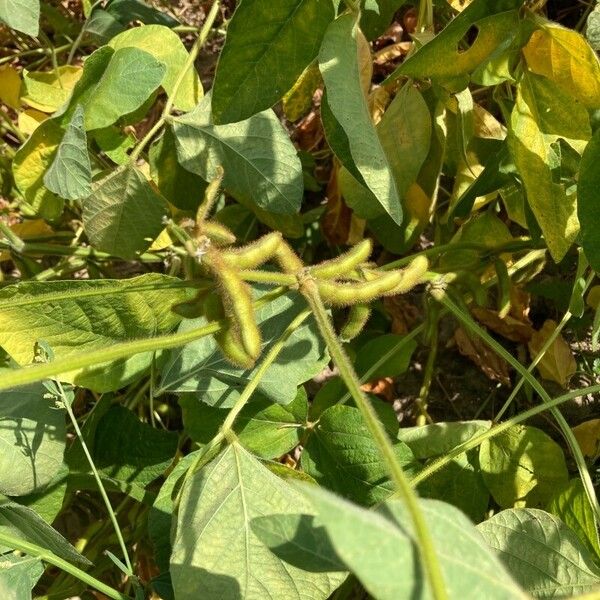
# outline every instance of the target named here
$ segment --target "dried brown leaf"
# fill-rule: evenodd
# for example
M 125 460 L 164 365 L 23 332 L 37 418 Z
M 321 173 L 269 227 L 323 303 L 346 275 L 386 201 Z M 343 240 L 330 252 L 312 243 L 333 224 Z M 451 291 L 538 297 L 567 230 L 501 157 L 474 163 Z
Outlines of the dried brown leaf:
M 575 372 L 577 368 L 576 362 L 573 354 L 569 346 L 560 334 L 550 346 L 539 363 L 537 367 L 542 377 L 556 382 L 566 388 L 570 378 Z M 528 346 L 532 360 L 539 353 L 546 342 L 553 333 L 557 326 L 556 322 L 552 320 L 547 320 L 544 324 L 541 330 L 534 333 L 529 342 Z

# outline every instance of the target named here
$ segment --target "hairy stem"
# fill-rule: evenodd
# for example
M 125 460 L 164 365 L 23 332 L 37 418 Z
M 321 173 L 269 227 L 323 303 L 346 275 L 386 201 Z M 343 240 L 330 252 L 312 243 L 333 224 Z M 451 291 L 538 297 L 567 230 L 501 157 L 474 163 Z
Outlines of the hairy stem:
M 438 600 L 447 599 L 447 594 L 438 558 L 416 495 L 413 490 L 398 461 L 386 432 L 370 402 L 361 389 L 360 382 L 339 341 L 321 298 L 315 281 L 309 277 L 303 277 L 300 282 L 300 290 L 306 299 L 310 307 L 333 360 L 348 390 L 362 414 L 366 424 L 384 459 L 389 473 L 412 518 L 425 573 L 434 597 Z

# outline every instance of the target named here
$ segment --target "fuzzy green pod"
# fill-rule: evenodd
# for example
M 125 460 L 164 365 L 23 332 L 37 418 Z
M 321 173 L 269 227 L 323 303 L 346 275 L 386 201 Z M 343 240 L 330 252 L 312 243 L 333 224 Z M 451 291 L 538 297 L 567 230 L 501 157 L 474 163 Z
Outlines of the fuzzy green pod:
M 345 253 L 337 257 L 310 268 L 310 272 L 312 276 L 318 279 L 334 279 L 351 272 L 361 264 L 367 261 L 372 252 L 372 243 L 370 239 L 364 239 Z
M 297 274 L 303 270 L 304 266 L 302 262 L 292 249 L 286 242 L 282 242 L 277 249 L 275 257 L 283 272 L 290 274 Z
M 214 221 L 210 221 L 202 224 L 202 225 L 199 229 L 199 234 L 208 237 L 212 243 L 220 247 L 233 245 L 236 241 L 236 237 L 229 229 L 220 223 Z
M 250 287 L 241 279 L 239 273 L 231 267 L 222 264 L 217 275 L 226 316 L 232 320 L 234 330 L 239 333 L 239 338 L 245 352 L 254 359 L 259 357 L 261 349 L 261 336 L 255 318 Z
M 406 293 L 416 286 L 424 282 L 429 266 L 429 262 L 425 256 L 417 256 L 408 266 L 400 271 L 402 277 L 400 282 L 391 292 L 393 295 Z
M 199 224 L 206 220 L 218 198 L 219 192 L 224 175 L 224 171 L 222 167 L 218 166 L 216 170 L 216 177 L 210 182 L 205 191 L 203 201 L 197 209 L 196 218 L 196 223 Z
M 343 342 L 348 342 L 357 337 L 365 327 L 371 314 L 371 310 L 369 306 L 365 304 L 358 304 L 350 307 L 346 322 L 340 332 L 340 337 Z
M 252 369 L 256 360 L 245 352 L 240 339 L 232 328 L 228 326 L 223 330 L 215 334 L 214 338 L 226 358 L 234 365 L 246 369 Z
M 258 240 L 250 244 L 240 248 L 232 249 L 222 253 L 222 258 L 227 264 L 239 269 L 254 269 L 275 257 L 279 247 L 283 241 L 280 232 L 273 232 L 264 236 Z
M 390 271 L 392 272 L 382 273 L 377 279 L 356 283 L 340 283 L 320 280 L 316 282 L 321 296 L 324 301 L 335 306 L 348 306 L 369 303 L 382 296 L 391 294 L 395 288 L 401 284 L 403 277 L 403 272 L 399 271 Z

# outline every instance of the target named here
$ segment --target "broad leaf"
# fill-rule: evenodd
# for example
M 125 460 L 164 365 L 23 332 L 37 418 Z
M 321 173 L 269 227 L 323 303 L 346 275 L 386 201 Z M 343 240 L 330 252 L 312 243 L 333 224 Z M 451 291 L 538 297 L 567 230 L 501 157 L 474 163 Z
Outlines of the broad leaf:
M 90 160 L 87 147 L 87 138 L 84 126 L 84 113 L 82 108 L 78 107 L 75 112 L 55 155 L 53 162 L 44 177 L 44 184 L 50 191 L 65 199 L 75 200 L 87 197 L 91 192 L 91 184 L 92 176 Z
M 542 27 L 534 32 L 523 50 L 527 65 L 532 72 L 550 78 L 565 93 L 576 98 L 589 108 L 594 109 L 600 107 L 600 64 L 596 55 L 583 36 L 576 31 L 549 23 L 544 23 Z
M 32 590 L 45 570 L 41 560 L 36 557 L 21 557 L 13 553 L 0 554 L 0 595 L 5 600 L 31 600 L 32 596 Z
M 484 441 L 480 448 L 479 459 L 485 482 L 497 503 L 504 508 L 518 506 L 545 506 L 557 488 L 567 483 L 569 479 L 563 451 L 545 432 L 533 427 L 517 425 L 497 435 Z
M 589 553 L 572 531 L 557 518 L 541 510 L 531 509 L 516 509 L 502 511 L 477 527 L 491 548 L 495 550 L 515 580 L 529 593 L 540 598 L 570 597 L 596 590 L 600 584 L 600 570 Z
M 344 14 L 333 22 L 328 28 L 319 55 L 319 66 L 326 86 L 327 94 L 323 103 L 343 133 L 339 135 L 342 144 L 329 136 L 328 140 L 336 154 L 344 156 L 349 154 L 354 167 L 345 160 L 345 165 L 373 194 L 383 210 L 399 225 L 402 220 L 402 209 L 400 199 L 388 160 L 371 119 L 360 81 L 358 43 L 359 29 L 352 14 Z
M 258 367 L 245 371 L 228 363 L 212 336 L 203 338 L 171 353 L 171 358 L 163 370 L 163 377 L 158 394 L 165 391 L 176 392 L 197 392 L 201 401 L 209 405 L 223 408 L 232 406 L 241 392 L 255 374 Z M 295 398 L 298 386 L 313 377 L 322 370 L 328 359 L 324 346 L 313 319 L 307 319 L 291 336 L 276 360 L 261 379 L 255 394 L 279 404 L 287 405 Z M 305 307 L 304 298 L 292 292 L 258 309 L 255 314 L 263 336 L 262 355 L 264 356 L 275 341 L 280 338 L 289 324 Z M 201 326 L 207 322 L 204 318 L 192 320 L 184 320 L 180 327 L 180 332 Z
M 581 159 L 578 189 L 578 200 L 577 207 L 579 220 L 581 227 L 581 243 L 586 257 L 595 271 L 600 272 L 600 230 L 597 225 L 600 220 L 600 171 L 599 167 L 600 153 L 600 128 L 595 133 L 585 150 Z
M 553 171 L 559 161 L 553 145 L 559 137 L 565 139 L 576 151 L 582 151 L 591 136 L 588 114 L 584 107 L 562 91 L 549 80 L 532 74 L 525 74 L 520 82 L 515 107 L 512 113 L 509 134 L 509 144 L 516 166 L 525 186 L 527 201 L 543 233 L 552 257 L 558 262 L 562 259 L 579 232 L 574 192 L 566 189 L 562 182 L 555 182 Z
M 315 486 L 302 485 L 302 490 L 312 502 L 318 514 L 318 523 L 323 525 L 339 558 L 361 582 L 369 594 L 378 600 L 397 600 L 403 598 L 428 599 L 433 597 L 424 579 L 419 558 L 415 555 L 416 547 L 411 519 L 403 503 L 398 500 L 389 500 L 375 511 L 365 510 Z M 483 539 L 466 517 L 461 512 L 447 504 L 431 500 L 421 500 L 420 505 L 439 560 L 448 597 L 469 600 L 488 599 L 493 600 L 524 599 L 524 595 L 512 580 L 494 553 L 487 548 Z
M 64 105 L 69 98 L 72 90 L 82 75 L 81 67 L 67 65 L 58 67 L 58 70 L 34 72 L 24 70 L 23 75 L 23 82 L 21 92 L 21 100 L 33 108 L 48 113 L 52 113 Z
M 83 223 L 87 236 L 94 247 L 119 257 L 133 259 L 149 248 L 153 241 L 163 229 L 163 218 L 167 213 L 167 205 L 165 200 L 152 186 L 137 168 L 129 165 L 118 168 L 111 172 L 104 178 L 94 183 L 91 195 L 83 201 Z
M 103 347 L 107 348 L 116 342 L 158 335 L 172 330 L 180 320 L 171 310 L 171 306 L 190 297 L 178 280 L 157 274 L 150 274 L 127 280 L 27 282 L 5 287 L 0 292 L 0 344 L 19 365 L 27 365 L 33 361 L 35 342 L 45 340 L 53 348 L 56 359 Z M 146 353 L 81 371 L 65 374 L 60 378 L 97 391 L 115 390 L 138 377 L 151 363 L 152 353 Z
M 174 459 L 177 450 L 178 438 L 176 433 L 153 428 L 151 425 L 143 423 L 129 410 L 120 406 L 114 406 L 99 421 L 95 432 L 93 456 L 96 467 L 113 480 L 145 486 L 163 474 Z
M 518 10 L 524 0 L 499 0 L 492 2 L 485 0 L 474 0 L 442 31 L 405 61 L 388 77 L 387 82 L 403 75 L 420 79 L 455 80 L 453 87 L 458 90 L 464 89 L 469 80 L 469 76 L 487 60 L 509 47 L 519 31 L 519 21 Z M 476 28 L 477 36 L 472 44 L 466 50 L 461 44 L 463 39 L 472 27 Z
M 178 34 L 163 25 L 155 24 L 130 29 L 113 38 L 108 45 L 116 51 L 125 48 L 136 48 L 146 52 L 165 65 L 166 69 L 161 84 L 169 96 L 172 96 L 177 80 L 187 61 L 188 53 Z M 181 81 L 174 100 L 176 108 L 183 111 L 188 111 L 194 108 L 203 94 L 202 85 L 194 68 L 190 66 Z
M 40 4 L 40 0 L 0 0 L 0 20 L 5 22 L 8 26 L 21 32 L 31 36 L 37 36 L 39 31 Z
M 593 554 L 600 557 L 600 547 L 594 512 L 580 478 L 574 478 L 566 485 L 556 490 L 547 506 L 547 510 L 562 520 L 586 545 Z
M 68 120 L 78 104 L 82 104 L 85 111 L 85 130 L 105 128 L 113 124 L 120 118 L 141 108 L 163 81 L 166 71 L 166 65 L 146 51 L 133 47 L 124 47 L 115 51 L 109 47 L 101 47 L 86 60 L 82 76 L 74 88 L 69 104 L 59 115 Z
M 176 599 L 181 600 L 195 600 L 200 596 L 207 600 L 232 600 L 239 597 L 248 600 L 262 600 L 266 598 L 308 597 L 315 600 L 328 598 L 345 577 L 345 573 L 310 573 L 284 563 L 270 552 L 251 529 L 251 519 L 268 514 L 310 513 L 311 509 L 305 499 L 287 483 L 276 476 L 238 445 L 234 443 L 199 472 L 193 475 L 183 490 L 181 498 L 171 557 L 171 572 Z
M 377 445 L 369 431 L 359 410 L 351 406 L 338 405 L 327 409 L 320 416 L 318 423 L 311 432 L 302 454 L 302 468 L 320 484 L 342 496 L 364 505 L 370 506 L 387 498 L 395 488 L 388 476 L 386 464 Z M 406 471 L 418 467 L 410 450 L 403 442 L 395 442 L 394 447 L 395 455 Z
M 33 510 L 10 501 L 0 501 L 0 532 L 5 531 L 11 535 L 35 544 L 52 552 L 63 559 L 86 567 L 91 566 L 90 562 L 75 549 L 64 537 L 39 517 Z
M 213 117 L 216 125 L 240 121 L 271 107 L 289 90 L 305 68 L 317 55 L 325 30 L 334 17 L 334 8 L 330 0 L 279 0 L 274 3 L 269 0 L 248 0 L 238 6 L 227 28 L 227 38 L 219 59 L 213 90 Z M 248 27 L 249 22 L 260 23 L 258 27 Z
M 280 214 L 291 214 L 299 211 L 303 192 L 302 167 L 294 147 L 275 114 L 271 110 L 260 113 L 244 121 L 227 125 L 213 125 L 211 118 L 211 100 L 208 94 L 192 112 L 173 119 L 173 124 L 179 160 L 183 167 L 209 181 L 215 178 L 218 166 L 224 169 L 223 186 L 235 197 L 246 202 L 251 202 L 263 209 Z
M 299 444 L 307 422 L 308 406 L 306 393 L 301 386 L 294 401 L 286 405 L 274 404 L 270 400 L 255 399 L 244 407 L 237 417 L 233 428 L 240 444 L 250 452 L 261 458 L 268 459 L 278 458 Z M 187 434 L 196 442 L 206 444 L 215 436 L 228 415 L 229 410 L 209 406 L 191 394 L 185 394 L 178 400 L 182 408 L 184 428 Z
M 55 219 L 61 214 L 64 204 L 64 200 L 50 191 L 44 184 L 44 176 L 47 170 L 51 166 L 64 133 L 54 119 L 48 119 L 38 126 L 26 143 L 21 146 L 15 155 L 12 164 L 13 175 L 16 185 L 36 214 L 47 219 Z
M 586 37 L 593 49 L 597 51 L 600 50 L 600 4 L 596 3 L 596 5 L 588 17 L 586 31 Z
M 251 525 L 253 531 L 264 544 L 278 557 L 287 563 L 309 572 L 325 572 L 346 571 L 346 566 L 337 555 L 330 541 L 325 528 L 316 524 L 314 516 L 297 514 L 275 514 L 270 516 L 258 517 L 252 520 Z
M 0 429 L 0 493 L 11 496 L 23 496 L 42 489 L 52 480 L 61 467 L 65 448 L 66 431 L 64 411 L 56 407 L 52 398 L 45 398 L 46 390 L 43 384 L 39 383 L 0 393 L 0 421 L 3 425 Z

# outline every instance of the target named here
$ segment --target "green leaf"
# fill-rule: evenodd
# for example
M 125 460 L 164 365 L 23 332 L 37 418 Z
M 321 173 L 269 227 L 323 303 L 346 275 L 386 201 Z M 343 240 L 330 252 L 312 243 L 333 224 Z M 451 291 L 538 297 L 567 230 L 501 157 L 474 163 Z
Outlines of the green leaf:
M 261 208 L 277 214 L 290 214 L 299 212 L 303 191 L 302 167 L 296 151 L 287 134 L 273 111 L 264 111 L 242 122 L 226 125 L 214 125 L 211 120 L 211 100 L 208 94 L 192 112 L 173 119 L 173 124 L 179 161 L 184 168 L 208 181 L 214 180 L 219 166 L 224 169 L 223 186 L 236 198 L 254 203 Z
M 0 20 L 5 22 L 11 28 L 34 37 L 38 36 L 39 30 L 40 4 L 39 0 L 0 0 Z
M 591 136 L 588 113 L 584 106 L 574 98 L 567 95 L 549 79 L 531 74 L 524 74 L 519 86 L 516 104 L 512 114 L 508 138 L 510 147 L 518 172 L 524 183 L 528 203 L 543 233 L 552 257 L 558 262 L 563 258 L 578 234 L 579 226 L 577 216 L 575 194 L 566 190 L 564 182 L 555 182 L 553 171 L 559 160 L 554 144 L 560 137 L 580 153 Z
M 53 193 L 44 185 L 44 176 L 47 170 L 51 166 L 63 136 L 63 132 L 55 119 L 48 119 L 39 125 L 27 141 L 17 150 L 12 163 L 12 169 L 15 183 L 27 202 L 31 205 L 34 213 L 49 220 L 55 219 L 63 212 L 64 200 Z
M 6 600 L 31 600 L 32 596 L 32 590 L 43 573 L 45 569 L 41 559 L 32 557 L 20 557 L 15 554 L 0 554 L 0 593 L 2 598 Z
M 52 524 L 62 509 L 67 489 L 67 477 L 69 473 L 69 469 L 67 465 L 63 463 L 53 479 L 40 491 L 16 498 L 17 502 L 30 508 L 36 512 L 46 523 Z M 65 460 L 67 455 L 65 453 Z
M 422 460 L 439 456 L 445 454 L 460 444 L 467 441 L 476 435 L 490 429 L 491 421 L 461 421 L 437 423 L 421 426 L 401 428 L 398 433 L 398 439 L 408 445 L 416 459 Z
M 85 126 L 87 130 L 105 128 L 116 122 L 119 118 L 132 112 L 141 107 L 162 82 L 166 72 L 166 65 L 147 52 L 133 47 L 124 47 L 113 52 L 104 70 L 99 73 L 106 56 L 99 57 L 86 77 L 87 61 L 82 78 L 80 89 L 75 88 L 71 103 L 72 107 L 77 100 L 77 95 L 85 95 L 78 100 L 83 104 L 85 111 Z
M 90 160 L 87 147 L 87 139 L 84 127 L 84 114 L 82 106 L 78 106 L 59 146 L 53 161 L 44 178 L 44 183 L 48 190 L 63 198 L 73 200 L 84 198 L 90 195 L 92 177 Z
M 64 537 L 39 517 L 33 510 L 10 501 L 0 501 L 0 532 L 4 531 L 9 534 L 49 550 L 58 556 L 68 561 L 87 567 L 91 566 L 90 562 L 75 549 Z
M 125 280 L 25 282 L 5 287 L 0 291 L 0 345 L 20 365 L 30 364 L 34 357 L 34 344 L 39 340 L 46 340 L 52 348 L 56 358 L 62 358 L 88 350 L 108 347 L 117 342 L 159 335 L 172 330 L 181 319 L 169 307 L 190 298 L 190 292 L 182 288 L 178 280 L 158 274 L 150 274 Z M 134 380 L 149 367 L 153 353 L 146 353 L 88 369 L 62 375 L 60 379 L 97 391 L 115 390 Z
M 207 184 L 201 177 L 183 168 L 178 162 L 175 138 L 171 127 L 167 127 L 162 136 L 153 143 L 149 152 L 150 173 L 162 195 L 174 206 L 183 210 L 195 211 L 202 200 Z
M 101 150 L 111 160 L 119 165 L 123 165 L 130 160 L 128 152 L 136 143 L 136 139 L 132 133 L 126 133 L 114 126 L 93 131 L 93 138 Z
M 0 493 L 12 496 L 23 496 L 44 488 L 54 477 L 61 467 L 65 448 L 66 431 L 64 411 L 55 407 L 53 399 L 44 397 L 46 390 L 43 384 L 39 383 L 0 393 L 0 420 L 2 424 L 0 431 Z
M 250 452 L 261 458 L 268 459 L 278 458 L 299 444 L 307 421 L 308 409 L 307 397 L 304 388 L 300 387 L 295 400 L 285 406 L 274 404 L 270 400 L 255 399 L 244 407 L 237 417 L 233 428 L 240 444 Z M 187 434 L 197 443 L 206 444 L 215 436 L 230 411 L 209 406 L 191 394 L 185 394 L 178 400 L 182 408 L 184 428 Z
M 262 542 L 279 558 L 287 563 L 306 571 L 315 572 L 325 572 L 346 571 L 346 566 L 337 555 L 324 528 L 315 524 L 315 517 L 311 515 L 289 514 L 275 515 L 254 518 L 251 522 L 252 530 Z
M 580 165 L 577 208 L 579 221 L 581 228 L 581 242 L 585 255 L 593 269 L 598 272 L 600 271 L 600 232 L 597 225 L 600 218 L 600 175 L 598 167 L 600 160 L 600 129 L 597 129 L 583 154 Z
M 212 336 L 203 338 L 171 353 L 171 358 L 163 370 L 163 378 L 158 392 L 195 392 L 202 401 L 209 405 L 224 408 L 233 406 L 242 391 L 255 374 L 258 367 L 248 370 L 237 368 L 226 360 Z M 323 342 L 313 319 L 307 319 L 292 335 L 274 363 L 269 368 L 259 383 L 256 394 L 272 402 L 287 406 L 296 396 L 298 386 L 318 374 L 328 361 Z M 306 307 L 303 298 L 295 292 L 291 292 L 256 311 L 256 318 L 261 330 L 263 339 L 262 352 L 263 356 L 281 336 L 290 323 Z M 204 318 L 182 321 L 180 331 L 196 328 L 206 323 Z
M 518 583 L 528 592 L 538 598 L 572 597 L 595 590 L 600 583 L 600 572 L 591 555 L 581 543 L 573 532 L 557 518 L 541 510 L 531 509 L 515 509 L 500 512 L 477 527 L 491 548 L 496 551 L 508 570 Z
M 346 576 L 342 573 L 310 573 L 284 563 L 270 552 L 251 529 L 251 519 L 268 514 L 292 514 L 300 512 L 310 513 L 310 507 L 301 494 L 287 483 L 276 476 L 238 445 L 234 443 L 200 471 L 194 474 L 184 488 L 181 498 L 171 557 L 171 572 L 176 599 L 181 600 L 211 599 L 226 600 L 240 598 L 247 600 L 262 600 L 266 597 L 275 598 L 307 597 L 316 600 L 328 598 Z
M 387 30 L 391 23 L 395 13 L 406 3 L 406 0 L 363 0 L 363 6 L 360 25 L 362 30 L 369 40 L 373 40 L 381 35 Z
M 597 3 L 593 10 L 588 17 L 586 31 L 586 37 L 593 49 L 597 51 L 600 50 L 600 4 Z
M 371 119 L 359 76 L 358 29 L 353 14 L 344 14 L 333 22 L 328 28 L 319 55 L 319 65 L 326 87 L 327 95 L 323 102 L 342 131 L 341 144 L 328 136 L 328 140 L 334 152 L 344 155 L 349 154 L 355 167 L 350 169 L 354 176 L 372 192 L 383 210 L 399 225 L 402 220 L 402 209 L 400 199 L 388 160 Z M 342 160 L 348 169 L 348 160 Z
M 152 186 L 137 168 L 127 165 L 114 170 L 102 179 L 94 183 L 91 194 L 83 203 L 83 222 L 86 233 L 93 246 L 98 249 L 123 258 L 134 259 L 149 248 L 153 241 L 163 230 L 163 218 L 167 213 L 167 205 L 165 200 Z
M 515 504 L 531 506 L 545 506 L 557 488 L 567 483 L 569 479 L 563 451 L 545 432 L 533 427 L 517 425 L 483 442 L 480 448 L 479 459 L 485 482 L 496 502 L 503 508 L 513 507 Z
M 399 500 L 390 500 L 374 511 L 361 508 L 317 487 L 304 484 L 301 489 L 311 501 L 318 513 L 318 523 L 324 526 L 339 557 L 360 581 L 370 595 L 379 600 L 395 600 L 407 598 L 432 598 L 424 578 L 419 557 L 415 555 L 415 546 L 412 522 L 403 502 Z M 494 553 L 487 548 L 480 534 L 461 512 L 447 504 L 432 500 L 421 500 L 420 505 L 437 553 L 449 598 L 484 598 L 491 600 L 524 599 L 524 595 L 512 580 Z
M 571 480 L 568 484 L 555 492 L 547 506 L 547 510 L 562 520 L 586 545 L 593 554 L 600 557 L 600 547 L 593 508 L 590 504 L 581 479 L 577 478 Z
M 311 432 L 301 457 L 303 469 L 319 483 L 338 494 L 361 504 L 369 506 L 382 501 L 393 492 L 394 487 L 388 477 L 386 464 L 378 447 L 365 424 L 359 409 L 350 406 L 338 405 L 327 409 L 320 416 L 318 423 Z M 395 455 L 406 471 L 414 470 L 419 466 L 407 445 L 397 441 L 394 445 Z
M 113 480 L 136 484 L 144 487 L 162 475 L 172 462 L 176 454 L 178 443 L 178 435 L 174 432 L 163 431 L 141 422 L 131 411 L 121 406 L 113 406 L 98 423 L 94 438 L 93 458 L 97 468 Z
M 238 6 L 227 28 L 227 38 L 219 59 L 213 90 L 213 117 L 216 124 L 232 123 L 246 119 L 257 113 L 273 106 L 293 85 L 307 65 L 316 57 L 326 29 L 335 16 L 333 4 L 328 0 L 279 0 L 274 3 L 267 0 L 248 0 Z M 248 23 L 256 23 L 261 25 L 249 28 Z
M 469 81 L 469 75 L 496 52 L 504 50 L 519 33 L 519 9 L 524 0 L 498 0 L 492 3 L 487 0 L 473 0 L 445 29 L 403 62 L 385 81 L 389 82 L 401 76 L 423 79 L 446 80 L 456 80 L 452 86 L 455 90 L 464 89 Z M 460 43 L 472 27 L 477 27 L 477 38 L 466 50 Z
M 171 98 L 180 73 L 186 64 L 188 53 L 178 34 L 163 25 L 156 24 L 130 29 L 118 35 L 107 44 L 117 52 L 124 48 L 136 48 L 146 52 L 165 65 L 166 69 L 161 84 Z M 175 108 L 184 111 L 189 111 L 193 109 L 203 95 L 202 85 L 194 68 L 190 67 L 182 78 L 174 100 Z M 227 28 L 230 32 L 231 24 Z

